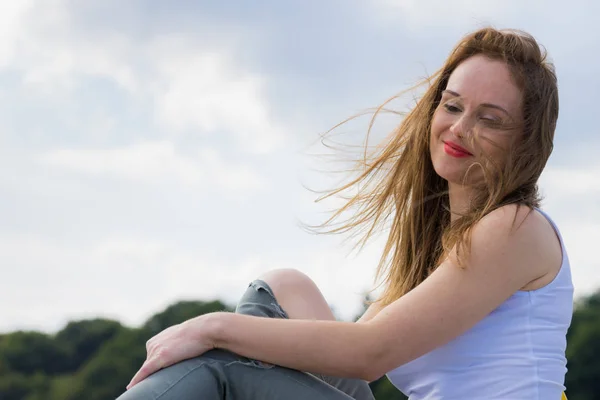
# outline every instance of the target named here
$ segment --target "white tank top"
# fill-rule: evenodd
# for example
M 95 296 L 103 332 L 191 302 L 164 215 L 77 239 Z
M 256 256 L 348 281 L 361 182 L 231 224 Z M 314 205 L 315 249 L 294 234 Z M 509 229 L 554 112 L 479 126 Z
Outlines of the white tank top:
M 548 219 L 555 229 L 560 240 L 563 257 L 561 268 L 553 281 L 540 289 L 529 291 L 518 291 L 481 321 L 468 331 L 445 345 L 389 372 L 387 376 L 394 385 L 412 400 L 561 400 L 566 372 L 566 334 L 571 322 L 573 310 L 573 287 L 569 262 L 563 240 L 557 227 L 547 214 L 538 210 Z

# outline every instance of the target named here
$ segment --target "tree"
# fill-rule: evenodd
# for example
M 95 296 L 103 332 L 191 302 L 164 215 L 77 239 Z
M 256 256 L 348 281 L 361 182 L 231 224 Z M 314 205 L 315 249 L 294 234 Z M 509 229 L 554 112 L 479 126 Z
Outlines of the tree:
M 599 398 L 600 390 L 600 338 L 600 292 L 584 299 L 576 305 L 567 338 L 567 349 L 568 369 L 565 385 L 567 389 L 567 394 L 570 400 L 595 400 Z
M 2 368 L 16 373 L 20 373 L 26 375 L 32 375 L 39 372 L 49 375 L 54 375 L 63 373 L 69 370 L 69 365 L 70 353 L 67 347 L 55 341 L 51 336 L 37 332 L 26 332 L 20 331 L 5 336 L 0 343 L 0 364 Z
M 203 314 L 220 311 L 231 311 L 226 305 L 219 301 L 206 302 L 198 301 L 181 301 L 170 306 L 166 309 L 150 318 L 144 325 L 143 328 L 149 331 L 154 335 L 173 325 L 179 324 L 187 320 Z
M 26 399 L 29 394 L 36 393 L 47 393 L 49 389 L 51 378 L 42 373 L 38 373 L 29 376 L 17 373 L 10 373 L 0 375 L 0 399 L 5 400 L 21 400 Z
M 92 400 L 103 400 L 114 399 L 124 392 L 126 386 L 145 359 L 146 354 L 145 343 L 151 336 L 149 331 L 142 329 L 124 329 L 102 346 L 94 355 L 76 374 L 73 381 L 74 385 L 70 388 L 55 386 L 53 395 L 62 397 L 56 397 L 51 400 L 77 400 L 81 399 Z M 65 393 L 66 388 L 70 390 Z
M 118 333 L 125 329 L 119 322 L 105 319 L 95 319 L 91 320 L 84 320 L 68 323 L 68 325 L 56 334 L 55 339 L 58 344 L 65 348 L 68 348 L 71 353 L 69 363 L 69 371 L 76 371 L 88 360 L 92 357 L 99 348 Z
M 181 323 L 193 317 L 212 312 L 226 310 L 227 308 L 224 304 L 218 301 L 209 302 L 195 301 L 182 301 L 168 307 L 163 311 L 150 318 L 141 329 L 130 329 L 122 330 L 103 345 L 76 375 L 77 388 L 60 400 L 76 400 L 80 399 L 95 400 L 114 399 L 124 392 L 125 387 L 142 364 L 146 356 L 145 342 L 159 332 L 173 325 Z

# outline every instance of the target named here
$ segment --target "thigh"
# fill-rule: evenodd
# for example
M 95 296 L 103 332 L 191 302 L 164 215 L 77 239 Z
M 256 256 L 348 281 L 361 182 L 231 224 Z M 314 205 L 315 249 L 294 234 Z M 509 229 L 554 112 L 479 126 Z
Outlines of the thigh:
M 312 375 L 289 369 L 276 366 L 266 366 L 225 351 L 213 350 L 202 356 L 181 362 L 161 370 L 150 376 L 119 397 L 117 400 L 284 400 L 353 400 L 350 396 Z
M 229 389 L 233 399 L 264 400 L 304 400 L 308 399 L 315 400 L 355 400 L 351 396 L 313 375 L 296 370 L 271 365 L 267 366 L 249 361 L 237 361 L 226 366 L 224 370 L 231 383 Z
M 160 370 L 149 376 L 121 395 L 117 400 L 170 400 L 179 399 L 184 400 L 215 399 L 226 399 L 218 371 L 220 361 L 206 356 L 201 356 L 191 359 L 182 361 L 171 366 Z

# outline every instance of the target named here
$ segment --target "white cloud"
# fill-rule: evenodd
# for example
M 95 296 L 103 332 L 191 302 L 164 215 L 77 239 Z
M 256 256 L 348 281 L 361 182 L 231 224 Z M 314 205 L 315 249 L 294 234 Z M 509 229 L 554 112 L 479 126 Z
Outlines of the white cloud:
M 505 1 L 491 1 L 483 2 L 475 0 L 458 0 L 450 3 L 439 0 L 429 0 L 425 1 L 413 0 L 378 0 L 374 3 L 380 7 L 383 16 L 398 18 L 398 17 L 409 23 L 411 28 L 421 30 L 426 26 L 436 25 L 437 26 L 443 25 L 450 26 L 467 21 L 474 22 L 474 18 L 498 16 L 504 14 L 510 8 Z M 440 12 L 432 12 L 432 10 L 437 10 Z
M 161 84 L 153 85 L 156 89 L 155 96 L 159 120 L 170 130 L 181 130 L 190 129 L 202 132 L 231 132 L 238 140 L 241 147 L 252 152 L 266 153 L 281 145 L 284 138 L 284 130 L 275 124 L 269 112 L 269 108 L 264 95 L 265 80 L 259 74 L 247 72 L 235 65 L 235 61 L 224 51 L 199 51 L 195 46 L 188 44 L 174 52 L 182 43 L 176 39 L 170 40 L 158 41 L 152 53 L 162 55 L 156 61 Z
M 33 4 L 33 0 L 12 0 L 14 1 L 3 2 L 0 6 L 0 68 L 11 62 L 17 47 L 24 18 L 27 13 L 31 8 Z
M 570 261 L 573 281 L 576 297 L 588 295 L 596 291 L 600 288 L 600 261 L 595 250 L 598 246 L 598 238 L 600 238 L 600 223 L 591 221 L 587 223 L 578 222 L 569 224 L 567 220 L 560 227 Z
M 11 7 L 10 17 L 21 23 L 12 23 L 0 29 L 0 34 L 5 33 L 7 37 L 0 39 L 0 72 L 2 67 L 18 71 L 27 90 L 39 92 L 55 102 L 73 95 L 86 78 L 103 78 L 123 89 L 136 104 L 154 108 L 150 113 L 155 115 L 165 134 L 169 136 L 181 131 L 192 131 L 196 134 L 227 135 L 234 138 L 238 147 L 246 152 L 267 153 L 282 145 L 286 136 L 286 130 L 274 122 L 265 93 L 265 79 L 259 73 L 248 70 L 235 58 L 232 49 L 195 38 L 194 32 L 180 32 L 175 35 L 154 34 L 136 38 L 111 28 L 109 23 L 102 27 L 102 34 L 92 34 L 73 28 L 71 11 L 63 0 L 55 0 L 48 2 L 37 1 L 29 13 L 24 13 L 31 2 Z
M 514 27 L 515 19 L 523 15 L 528 15 L 547 5 L 537 0 L 525 2 L 514 0 L 490 0 L 485 2 L 476 0 L 458 0 L 451 3 L 441 0 L 376 0 L 374 3 L 376 11 L 382 19 L 397 23 L 401 19 L 404 25 L 416 33 L 424 34 L 423 29 L 439 29 L 470 26 L 474 28 L 492 24 L 498 28 L 507 28 Z M 508 22 L 514 26 L 500 26 L 496 24 Z
M 194 157 L 177 153 L 175 146 L 172 142 L 166 141 L 157 142 L 143 142 L 126 147 L 107 149 L 60 149 L 51 151 L 39 157 L 39 162 L 47 166 L 59 167 L 70 171 L 97 176 L 106 176 L 152 184 L 175 182 L 185 186 L 209 185 L 232 191 L 252 189 L 256 190 L 264 188 L 268 183 L 257 172 L 245 165 L 237 165 L 225 161 L 215 149 L 201 148 Z
M 577 198 L 579 196 L 589 196 L 600 195 L 600 181 L 597 176 L 600 176 L 600 164 L 598 165 L 577 166 L 563 167 L 547 167 L 540 180 L 540 184 L 546 191 L 554 196 Z
M 55 97 L 59 95 L 64 96 L 69 93 L 69 89 L 73 89 L 82 77 L 100 77 L 107 78 L 129 90 L 134 90 L 137 84 L 131 49 L 133 44 L 124 35 L 107 34 L 94 39 L 72 29 L 71 16 L 66 2 L 62 0 L 36 1 L 37 0 L 10 2 L 21 7 L 12 6 L 13 15 L 2 15 L 11 22 L 6 30 L 10 29 L 10 33 L 2 39 L 6 50 L 0 66 L 20 72 L 24 83 L 29 90 L 37 90 Z
M 0 331 L 16 326 L 47 330 L 59 329 L 68 319 L 107 316 L 129 324 L 140 324 L 150 313 L 158 311 L 164 302 L 163 283 L 169 274 L 165 266 L 178 250 L 166 243 L 131 237 L 114 237 L 91 243 L 64 244 L 54 240 L 30 235 L 13 235 L 0 237 L 0 251 L 4 268 L 10 268 L 10 279 L 0 280 L 0 290 L 4 303 L 15 304 L 14 313 L 3 313 Z M 202 298 L 203 292 L 199 287 L 198 298 Z

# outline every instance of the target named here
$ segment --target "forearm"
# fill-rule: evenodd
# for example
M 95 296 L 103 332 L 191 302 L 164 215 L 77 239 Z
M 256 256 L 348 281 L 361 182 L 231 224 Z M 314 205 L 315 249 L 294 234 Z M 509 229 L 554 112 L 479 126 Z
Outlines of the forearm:
M 369 305 L 367 309 L 359 319 L 359 320 L 356 322 L 363 323 L 367 322 L 371 320 L 380 312 L 383 307 L 381 303 L 376 302 Z
M 373 366 L 373 336 L 368 325 L 337 321 L 291 320 L 264 318 L 228 313 L 219 313 L 214 329 L 214 345 L 246 357 L 298 370 L 335 376 L 368 380 L 375 379 L 372 372 L 376 370 Z

